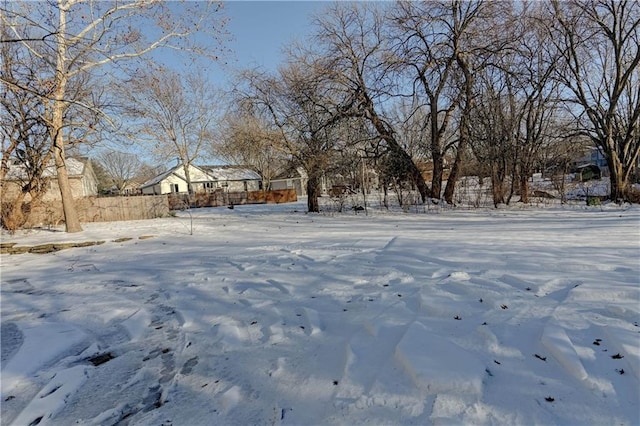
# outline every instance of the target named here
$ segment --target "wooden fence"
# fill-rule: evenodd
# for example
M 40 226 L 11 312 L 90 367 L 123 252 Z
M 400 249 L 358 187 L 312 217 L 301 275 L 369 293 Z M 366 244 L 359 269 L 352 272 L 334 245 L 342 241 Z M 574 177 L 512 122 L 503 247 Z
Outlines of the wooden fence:
M 262 191 L 236 192 L 230 192 L 218 191 L 207 193 L 195 193 L 190 204 L 186 194 L 170 194 L 168 198 L 169 202 L 169 208 L 172 210 L 179 210 L 188 207 L 212 207 L 247 204 L 273 204 L 293 202 L 297 201 L 297 195 L 295 189 L 288 189 L 284 190 Z
M 169 206 L 167 196 L 111 197 L 87 197 L 74 200 L 81 222 L 101 222 L 148 219 L 167 216 L 169 212 Z M 23 209 L 29 211 L 28 221 L 22 226 L 26 228 L 40 226 L 57 225 L 64 222 L 64 216 L 62 210 L 62 203 L 58 200 L 43 202 L 32 209 L 27 203 Z
M 81 223 L 102 222 L 149 219 L 168 216 L 171 210 L 183 209 L 189 205 L 183 194 L 173 194 L 169 195 L 118 197 L 87 197 L 74 200 Z M 241 192 L 225 192 L 201 193 L 194 195 L 191 207 L 210 207 L 246 204 L 282 203 L 298 201 L 295 190 L 288 190 Z M 28 203 L 23 203 L 23 211 L 28 218 L 22 228 L 29 228 L 64 224 L 64 218 L 61 201 L 57 200 L 40 202 L 35 208 Z M 8 208 L 9 202 L 4 204 Z

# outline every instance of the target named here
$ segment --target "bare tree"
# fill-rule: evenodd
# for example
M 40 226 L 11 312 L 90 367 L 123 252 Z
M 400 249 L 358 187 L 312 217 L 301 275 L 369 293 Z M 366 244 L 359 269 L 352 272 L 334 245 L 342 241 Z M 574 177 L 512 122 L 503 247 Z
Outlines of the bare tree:
M 397 58 L 396 68 L 400 69 L 413 88 L 411 95 L 416 101 L 416 110 L 426 110 L 430 154 L 433 165 L 431 196 L 436 199 L 441 198 L 445 158 L 453 159 L 443 196 L 446 202 L 453 203 L 453 196 L 469 141 L 469 119 L 474 103 L 474 77 L 486 63 L 487 52 L 501 49 L 501 35 L 497 29 L 503 17 L 500 8 L 482 0 L 465 1 L 459 0 L 441 0 L 425 2 L 398 2 L 391 12 L 394 41 L 394 51 Z M 457 113 L 456 129 L 450 129 L 456 112 Z M 447 139 L 454 130 L 457 138 Z
M 345 116 L 360 117 L 368 120 L 377 133 L 379 138 L 397 161 L 401 162 L 409 173 L 410 179 L 418 187 L 423 203 L 430 192 L 417 165 L 398 140 L 397 132 L 385 111 L 385 105 L 389 104 L 391 98 L 398 95 L 398 82 L 390 66 L 394 60 L 386 40 L 385 16 L 374 6 L 364 3 L 335 3 L 328 7 L 315 21 L 314 48 L 323 59 L 315 63 L 332 81 L 332 88 L 336 99 L 340 99 L 340 110 Z
M 106 172 L 112 184 L 117 190 L 119 194 L 123 194 L 128 184 L 135 179 L 140 170 L 142 163 L 136 154 L 117 151 L 105 151 L 98 155 L 97 159 Z
M 521 26 L 513 52 L 507 57 L 508 63 L 503 62 L 502 70 L 507 73 L 507 78 L 513 81 L 512 85 L 516 93 L 516 98 L 519 124 L 516 128 L 514 160 L 513 184 L 518 186 L 521 202 L 529 203 L 529 180 L 536 166 L 541 163 L 542 151 L 549 148 L 556 141 L 552 134 L 554 124 L 557 120 L 560 104 L 560 89 L 558 80 L 553 78 L 558 66 L 559 52 L 549 38 L 549 33 L 544 31 L 545 19 L 537 5 L 530 5 L 530 8 L 525 7 L 512 22 Z
M 141 72 L 127 86 L 127 96 L 130 101 L 133 114 L 138 120 L 137 122 L 141 136 L 147 140 L 155 157 L 161 162 L 169 158 L 178 158 L 184 170 L 190 196 L 194 192 L 191 182 L 190 167 L 194 162 L 208 153 L 207 149 L 213 141 L 218 119 L 216 112 L 219 102 L 216 89 L 208 83 L 201 73 L 195 72 L 182 75 L 165 68 Z
M 145 162 L 143 162 L 140 167 L 140 168 L 136 174 L 135 179 L 141 182 L 145 182 L 152 179 L 160 174 L 165 171 L 164 165 L 158 165 L 154 166 L 150 165 Z
M 508 203 L 510 198 L 507 194 L 508 179 L 513 169 L 515 144 L 515 137 L 519 123 L 517 107 L 515 103 L 515 95 L 511 79 L 497 68 L 487 68 L 480 74 L 476 76 L 476 97 L 468 119 L 469 126 L 470 146 L 474 154 L 490 177 L 493 201 L 495 208 L 500 204 Z
M 288 161 L 289 157 L 286 153 L 285 147 L 281 132 L 274 129 L 264 118 L 250 111 L 243 111 L 241 105 L 239 110 L 228 113 L 223 120 L 222 142 L 214 147 L 215 154 L 232 163 L 250 167 L 260 175 L 263 181 L 263 190 L 269 190 L 271 180 L 282 171 Z
M 558 83 L 552 78 L 557 62 L 557 51 L 548 40 L 548 34 L 543 31 L 542 20 L 538 10 L 525 3 L 523 8 L 515 11 L 509 20 L 509 29 L 502 29 L 505 49 L 488 52 L 487 65 L 476 73 L 475 104 L 472 109 L 473 123 L 470 127 L 471 143 L 475 155 L 486 168 L 491 179 L 494 204 L 508 203 L 514 194 L 519 193 L 521 201 L 528 202 L 529 191 L 528 183 L 533 170 L 541 161 L 541 151 L 547 148 L 551 141 L 549 129 L 557 112 L 559 102 Z M 512 182 L 508 192 L 508 178 Z
M 99 1 L 58 0 L 46 3 L 4 2 L 0 8 L 0 19 L 7 30 L 2 40 L 13 42 L 46 65 L 46 69 L 39 78 L 49 84 L 36 91 L 23 81 L 2 81 L 6 84 L 37 94 L 45 105 L 46 121 L 61 194 L 67 232 L 78 232 L 82 230 L 73 200 L 65 162 L 66 157 L 65 150 L 71 130 L 67 112 L 72 105 L 92 111 L 103 119 L 107 118 L 103 110 L 94 104 L 91 97 L 79 98 L 73 83 L 83 80 L 108 65 L 137 58 L 159 48 L 189 50 L 214 56 L 217 51 L 223 23 L 219 16 L 220 3 L 185 3 L 179 9 L 161 1 L 103 2 Z M 196 33 L 213 35 L 215 43 L 204 46 L 193 43 L 205 38 L 190 37 Z M 121 74 L 125 70 L 119 67 L 117 72 Z
M 491 52 L 500 50 L 511 41 L 509 37 L 504 37 L 501 30 L 508 28 L 508 23 L 501 11 L 503 5 L 477 0 L 473 1 L 451 0 L 446 3 L 443 13 L 445 17 L 445 25 L 450 28 L 450 40 L 453 56 L 458 69 L 458 84 L 460 88 L 459 98 L 460 108 L 460 118 L 458 130 L 458 141 L 455 151 L 455 158 L 451 167 L 444 193 L 444 198 L 447 203 L 452 204 L 456 184 L 462 168 L 462 164 L 470 139 L 470 126 L 469 119 L 474 106 L 475 96 L 474 92 L 475 74 L 486 65 Z
M 394 50 L 399 59 L 397 65 L 412 81 L 415 114 L 424 116 L 423 126 L 429 141 L 428 148 L 432 163 L 431 197 L 438 200 L 441 196 L 446 153 L 451 148 L 444 142 L 458 99 L 457 88 L 453 87 L 453 77 L 456 65 L 449 31 L 451 27 L 445 24 L 447 15 L 442 12 L 443 4 L 439 2 L 398 2 L 391 12 L 394 40 Z
M 0 189 L 3 194 L 2 221 L 3 227 L 14 230 L 23 225 L 28 218 L 23 212 L 23 203 L 28 197 L 32 207 L 41 199 L 48 186 L 48 178 L 43 174 L 51 158 L 49 149 L 47 125 L 43 118 L 43 106 L 38 96 L 29 91 L 18 90 L 14 85 L 3 84 L 0 94 L 0 137 L 2 152 L 0 167 Z M 16 45 L 2 44 L 0 48 L 0 57 L 2 64 L 0 71 L 0 78 L 9 81 L 16 81 L 20 78 L 25 78 L 33 88 L 38 88 L 38 64 L 25 60 L 25 56 L 17 49 Z M 6 178 L 19 183 L 19 188 L 16 188 L 15 197 L 5 196 L 10 191 Z M 2 33 L 7 29 L 2 25 Z M 13 173 L 8 177 L 11 168 Z
M 282 67 L 276 76 L 257 72 L 249 72 L 245 74 L 246 88 L 237 94 L 241 102 L 251 104 L 253 109 L 269 120 L 272 125 L 280 134 L 283 149 L 295 162 L 303 167 L 308 175 L 307 187 L 308 203 L 308 212 L 318 212 L 322 177 L 335 151 L 336 138 L 334 133 L 337 124 L 342 116 L 334 101 L 328 97 L 327 82 L 326 75 L 313 65 L 314 59 L 302 56 L 292 57 L 286 65 Z
M 611 200 L 626 199 L 630 176 L 636 167 L 640 153 L 640 3 L 633 0 L 575 0 L 563 2 L 551 0 L 553 23 L 550 28 L 551 37 L 562 54 L 563 66 L 556 75 L 565 86 L 569 111 L 574 115 L 578 131 L 589 137 L 605 156 L 610 174 Z

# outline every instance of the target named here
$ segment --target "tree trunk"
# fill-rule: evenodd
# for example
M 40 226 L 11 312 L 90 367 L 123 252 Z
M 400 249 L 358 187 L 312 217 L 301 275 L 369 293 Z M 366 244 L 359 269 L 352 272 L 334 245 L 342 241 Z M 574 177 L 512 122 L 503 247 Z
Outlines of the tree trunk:
M 59 186 L 65 222 L 65 230 L 69 233 L 81 232 L 83 230 L 81 226 L 73 198 L 71 187 L 68 176 L 65 159 L 65 152 L 63 134 L 63 116 L 66 106 L 63 98 L 65 89 L 61 88 L 53 103 L 52 120 L 50 132 L 53 140 L 52 153 L 56 170 L 57 181 Z
M 383 182 L 383 203 L 384 207 L 388 210 L 389 209 L 388 194 L 388 187 L 389 183 L 387 182 Z
M 71 233 L 79 232 L 83 231 L 80 223 L 72 193 L 65 162 L 65 156 L 61 132 L 58 132 L 59 136 L 56 139 L 53 149 L 53 153 L 57 174 L 57 180 L 60 190 L 64 216 L 65 220 L 65 228 L 66 232 Z
M 491 173 L 492 195 L 494 206 L 496 209 L 499 204 L 505 204 L 504 195 L 504 179 L 503 175 L 498 168 L 498 165 L 494 164 L 491 168 L 492 169 Z
M 308 198 L 307 202 L 308 212 L 312 213 L 316 213 L 320 211 L 319 207 L 320 185 L 320 176 L 318 172 L 314 170 L 310 170 L 308 174 L 307 189 L 307 194 Z
M 456 157 L 452 166 L 447 182 L 445 189 L 444 196 L 446 202 L 451 205 L 453 204 L 453 199 L 455 191 L 455 186 L 459 178 L 461 165 L 462 161 L 462 150 L 466 148 L 468 138 L 461 138 L 457 148 Z
M 431 186 L 431 197 L 435 199 L 440 199 L 442 190 L 442 185 L 444 169 L 444 161 L 443 156 L 439 150 L 432 149 L 433 168 L 433 172 Z
M 57 180 L 60 191 L 65 221 L 65 226 L 66 232 L 71 233 L 80 232 L 83 230 L 80 223 L 73 198 L 65 161 L 65 155 L 63 131 L 64 126 L 64 113 L 67 107 L 65 99 L 65 95 L 67 84 L 67 70 L 66 57 L 67 49 L 66 18 L 67 6 L 64 7 L 59 4 L 59 31 L 56 35 L 57 52 L 56 61 L 56 70 L 54 99 L 52 103 L 52 118 L 50 128 L 50 133 L 52 140 L 52 153 L 56 169 Z
M 392 129 L 388 127 L 384 121 L 379 117 L 372 102 L 368 97 L 363 95 L 364 99 L 363 105 L 367 112 L 366 117 L 371 123 L 377 131 L 379 136 L 388 144 L 390 150 L 397 154 L 399 158 L 409 166 L 411 178 L 416 185 L 421 196 L 423 204 L 431 192 L 426 184 L 421 172 L 406 151 L 400 146 L 395 137 Z
M 433 170 L 431 186 L 431 197 L 439 200 L 441 196 L 444 167 L 444 156 L 441 149 L 441 140 L 438 122 L 438 107 L 437 98 L 431 96 L 431 112 L 430 116 L 431 132 L 431 150 L 433 165 Z
M 525 173 L 525 171 L 521 169 L 521 175 L 519 176 L 520 180 L 520 201 L 527 204 L 530 202 L 529 197 L 529 179 L 528 177 L 529 173 Z
M 455 160 L 448 178 L 444 196 L 445 200 L 448 204 L 453 204 L 453 199 L 455 191 L 455 186 L 459 178 L 461 166 L 462 158 L 470 139 L 469 128 L 469 121 L 471 112 L 473 108 L 473 75 L 471 71 L 470 66 L 466 61 L 462 54 L 456 53 L 456 61 L 462 70 L 464 77 L 464 98 L 465 102 L 460 123 L 460 139 L 458 143 Z
M 607 156 L 607 161 L 610 174 L 610 200 L 615 202 L 626 199 L 626 189 L 627 183 L 624 178 L 623 166 L 617 157 L 616 153 L 614 152 Z
M 191 208 L 194 197 L 194 192 L 193 187 L 191 182 L 190 169 L 190 162 L 185 162 L 183 159 L 183 170 L 185 175 L 185 179 L 187 184 L 187 199 L 188 207 Z

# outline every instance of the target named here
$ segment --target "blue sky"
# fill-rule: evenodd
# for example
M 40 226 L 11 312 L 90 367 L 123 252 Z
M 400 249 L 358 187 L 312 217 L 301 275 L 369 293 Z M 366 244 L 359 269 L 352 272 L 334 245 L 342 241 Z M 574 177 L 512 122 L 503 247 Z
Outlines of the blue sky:
M 228 57 L 224 57 L 217 65 L 203 64 L 203 68 L 209 73 L 209 80 L 216 88 L 226 88 L 231 81 L 233 70 L 260 67 L 274 72 L 285 56 L 282 52 L 284 46 L 293 40 L 303 40 L 310 34 L 312 14 L 321 10 L 328 5 L 329 1 L 244 1 L 234 0 L 224 2 L 224 14 L 228 19 L 227 30 L 231 39 L 225 46 L 231 51 Z M 178 55 L 173 51 L 160 50 L 156 54 L 156 58 L 179 71 L 186 63 L 185 58 Z M 151 164 L 155 163 L 154 159 L 143 158 Z M 174 158 L 168 161 L 167 166 L 174 164 Z M 216 159 L 214 163 L 221 162 Z
M 218 64 L 211 66 L 207 59 L 203 60 L 203 67 L 209 74 L 208 78 L 212 85 L 219 88 L 227 88 L 233 77 L 233 70 L 260 67 L 274 72 L 284 59 L 283 47 L 293 40 L 304 40 L 311 31 L 312 14 L 322 9 L 330 3 L 326 1 L 233 1 L 224 1 L 224 16 L 228 18 L 226 29 L 231 40 L 224 46 L 230 50 L 228 57 L 223 57 Z M 158 51 L 156 58 L 180 71 L 185 65 L 186 61 L 174 52 Z M 168 160 L 167 166 L 174 164 L 175 159 Z M 144 158 L 153 164 L 155 160 Z M 222 162 L 216 159 L 212 163 Z
M 281 63 L 284 57 L 282 50 L 283 46 L 293 40 L 302 40 L 309 34 L 311 18 L 313 13 L 322 9 L 328 3 L 321 1 L 232 1 L 224 3 L 225 13 L 229 20 L 227 29 L 233 39 L 227 46 L 233 51 L 228 64 L 235 68 L 245 68 L 258 66 L 273 70 Z M 215 72 L 215 80 L 225 80 L 226 76 L 224 72 Z

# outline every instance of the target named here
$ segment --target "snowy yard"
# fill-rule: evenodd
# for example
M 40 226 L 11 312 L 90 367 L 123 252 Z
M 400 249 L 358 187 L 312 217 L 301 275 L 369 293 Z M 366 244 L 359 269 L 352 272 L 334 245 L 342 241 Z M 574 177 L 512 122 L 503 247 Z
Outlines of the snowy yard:
M 640 207 L 455 210 L 384 214 L 304 214 L 304 203 L 194 210 L 192 236 L 189 215 L 146 221 L 86 224 L 82 235 L 42 230 L 2 237 L 2 241 L 30 245 L 52 242 L 106 241 L 101 245 L 68 249 L 48 254 L 1 255 L 2 425 L 273 425 L 367 424 L 640 425 Z

